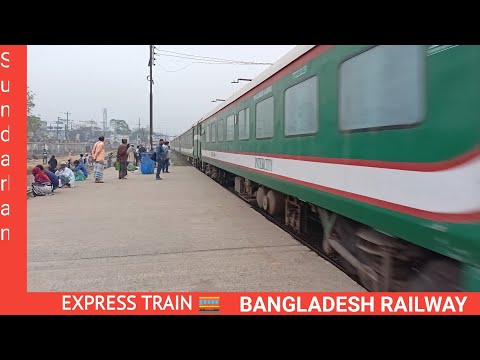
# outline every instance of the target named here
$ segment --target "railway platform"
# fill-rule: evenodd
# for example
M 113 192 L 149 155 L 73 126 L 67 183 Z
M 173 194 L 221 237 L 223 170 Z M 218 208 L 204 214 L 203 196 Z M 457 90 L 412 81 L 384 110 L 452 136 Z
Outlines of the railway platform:
M 366 291 L 338 269 L 257 212 L 248 204 L 194 168 L 176 161 L 168 174 L 162 174 L 163 181 L 155 181 L 155 176 L 129 172 L 128 179 L 120 181 L 114 168 L 105 169 L 103 184 L 96 184 L 90 178 L 71 189 L 58 189 L 53 196 L 31 198 L 27 202 L 28 248 L 28 291 L 67 291 L 263 291 Z

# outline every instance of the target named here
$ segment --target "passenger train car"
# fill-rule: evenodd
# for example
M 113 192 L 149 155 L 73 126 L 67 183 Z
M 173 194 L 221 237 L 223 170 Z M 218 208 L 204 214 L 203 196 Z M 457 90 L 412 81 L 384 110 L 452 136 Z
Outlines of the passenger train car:
M 171 142 L 172 149 L 215 180 L 234 187 L 239 194 L 254 199 L 257 205 L 272 216 L 281 217 L 290 228 L 301 234 L 316 232 L 313 220 L 322 225 L 316 233 L 319 250 L 338 262 L 367 289 L 373 291 L 480 291 L 480 62 L 480 46 L 460 45 L 356 45 L 348 46 L 309 45 L 297 47 Z

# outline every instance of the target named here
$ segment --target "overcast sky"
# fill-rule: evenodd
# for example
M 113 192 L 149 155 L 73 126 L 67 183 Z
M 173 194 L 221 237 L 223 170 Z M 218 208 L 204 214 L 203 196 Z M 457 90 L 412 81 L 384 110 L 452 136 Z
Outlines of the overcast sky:
M 65 112 L 69 112 L 69 118 L 79 125 L 81 121 L 96 120 L 101 127 L 103 108 L 107 108 L 108 120 L 113 118 L 126 120 L 130 127 L 138 128 L 139 117 L 142 126 L 149 128 L 149 84 L 147 80 L 149 52 L 149 45 L 121 46 L 86 45 L 64 46 L 28 46 L 28 87 L 35 93 L 33 113 L 49 123 L 57 120 L 58 116 L 65 118 Z M 155 131 L 161 131 L 171 136 L 180 134 L 200 118 L 219 104 L 210 102 L 216 98 L 225 99 L 249 83 L 240 81 L 237 85 L 230 82 L 238 78 L 253 78 L 266 69 L 268 65 L 210 64 L 201 63 L 184 54 L 202 56 L 201 62 L 212 62 L 205 57 L 250 62 L 273 63 L 295 47 L 294 45 L 158 45 L 159 53 L 164 55 L 157 55 L 153 72 L 154 83 L 153 92 L 153 125 Z

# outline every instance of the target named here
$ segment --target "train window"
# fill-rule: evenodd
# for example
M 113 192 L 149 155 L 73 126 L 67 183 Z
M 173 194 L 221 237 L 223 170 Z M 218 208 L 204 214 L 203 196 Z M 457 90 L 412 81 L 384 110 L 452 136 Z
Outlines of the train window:
M 226 140 L 229 141 L 233 141 L 234 139 L 234 115 L 231 115 L 227 117 L 226 124 Z
M 219 142 L 223 142 L 224 134 L 224 123 L 223 119 L 222 119 L 218 121 L 217 130 L 218 134 L 217 135 L 217 141 Z
M 239 140 L 245 140 L 250 138 L 249 129 L 250 129 L 249 118 L 249 108 L 246 108 L 239 112 L 238 116 L 239 134 Z
M 378 45 L 342 63 L 340 67 L 339 100 L 339 123 L 341 130 L 355 130 L 407 125 L 411 125 L 420 122 L 425 114 L 426 50 L 425 46 L 419 45 Z
M 269 138 L 273 137 L 274 131 L 274 100 L 272 96 L 256 104 L 256 138 L 259 139 L 265 138 Z
M 216 142 L 217 128 L 217 124 L 216 122 L 211 124 L 211 140 L 212 142 Z
M 299 135 L 316 133 L 318 129 L 318 123 L 317 119 L 318 109 L 318 84 L 317 77 L 315 76 L 289 88 L 285 92 L 285 135 Z
M 210 142 L 210 125 L 208 125 L 205 127 L 206 141 L 207 143 Z

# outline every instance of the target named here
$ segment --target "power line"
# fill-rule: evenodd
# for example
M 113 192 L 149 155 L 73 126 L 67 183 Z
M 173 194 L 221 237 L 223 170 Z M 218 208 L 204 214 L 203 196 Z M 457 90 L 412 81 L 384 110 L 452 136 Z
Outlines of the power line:
M 194 64 L 199 64 L 218 65 L 259 65 L 257 64 L 236 63 L 215 63 L 201 62 L 195 61 L 193 62 L 192 62 L 179 69 L 173 70 L 168 70 L 160 64 L 158 64 L 164 71 L 169 72 L 177 72 L 185 69 L 190 66 Z
M 258 62 L 238 60 L 229 59 L 212 57 L 202 56 L 183 53 L 165 50 L 156 49 L 160 52 L 168 53 L 169 54 L 155 53 L 155 55 L 172 57 L 188 59 L 193 60 L 201 60 L 206 62 L 204 63 L 216 63 L 237 64 L 260 65 L 273 65 L 273 63 Z M 175 55 L 168 55 L 170 54 L 177 54 Z
M 182 68 L 175 70 L 168 70 L 164 68 L 161 64 L 158 64 L 160 68 L 162 68 L 164 71 L 169 72 L 177 72 L 185 69 L 190 66 L 194 64 L 195 63 L 191 63 L 189 64 L 188 64 Z

